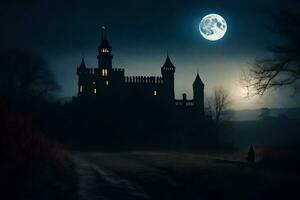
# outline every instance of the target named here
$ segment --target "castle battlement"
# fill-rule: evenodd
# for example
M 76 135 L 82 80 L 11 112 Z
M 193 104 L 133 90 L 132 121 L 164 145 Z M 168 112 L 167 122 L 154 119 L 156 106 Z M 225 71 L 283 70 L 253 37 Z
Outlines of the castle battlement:
M 124 72 L 124 68 L 112 68 L 112 71 L 115 72 Z
M 151 76 L 145 77 L 147 76 L 126 76 L 125 79 L 125 83 L 134 84 L 163 84 L 163 78 L 161 77 Z
M 194 101 L 192 100 L 180 99 L 176 99 L 175 101 L 175 105 L 178 106 L 194 106 Z

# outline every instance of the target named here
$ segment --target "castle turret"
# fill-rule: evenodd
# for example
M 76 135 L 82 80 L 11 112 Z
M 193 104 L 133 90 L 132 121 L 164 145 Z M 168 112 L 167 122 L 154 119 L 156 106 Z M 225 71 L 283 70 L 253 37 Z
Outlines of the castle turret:
M 201 114 L 204 114 L 204 86 L 205 86 L 200 77 L 198 73 L 193 84 L 193 90 L 194 104 L 195 108 L 201 112 Z
M 83 93 L 83 89 L 85 88 L 84 84 L 85 86 L 85 81 L 86 77 L 85 77 L 87 70 L 86 65 L 84 59 L 83 57 L 81 63 L 77 69 L 78 81 L 78 95 L 80 95 Z
M 172 63 L 168 55 L 164 64 L 161 69 L 161 73 L 163 78 L 163 84 L 164 89 L 163 89 L 165 100 L 168 102 L 173 102 L 174 100 L 174 79 L 175 67 Z
M 86 69 L 86 65 L 83 57 L 80 65 L 79 68 L 80 69 L 86 70 L 84 69 Z
M 104 69 L 103 71 L 104 73 L 105 69 L 111 69 L 112 67 L 112 61 L 113 57 L 111 54 L 112 49 L 107 39 L 107 37 L 106 26 L 102 26 L 101 29 L 102 29 L 101 42 L 101 43 L 98 48 L 99 54 L 97 57 L 98 59 L 98 66 L 100 69 Z

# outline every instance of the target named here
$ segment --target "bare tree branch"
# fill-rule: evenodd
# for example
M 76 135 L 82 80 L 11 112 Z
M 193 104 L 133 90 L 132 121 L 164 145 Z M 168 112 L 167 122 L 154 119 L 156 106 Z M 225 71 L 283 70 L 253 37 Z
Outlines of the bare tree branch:
M 300 14 L 296 8 L 291 9 L 284 9 L 277 13 L 272 12 L 270 15 L 275 23 L 273 31 L 281 37 L 281 43 L 273 46 L 269 50 L 272 54 L 272 56 L 266 58 L 258 59 L 253 63 L 252 67 L 247 75 L 243 74 L 241 78 L 242 80 L 242 86 L 246 88 L 249 92 L 248 96 L 255 95 L 262 95 L 269 89 L 287 86 L 291 86 L 295 89 L 300 88 L 295 86 L 299 85 L 300 77 Z M 250 94 L 250 91 L 254 93 Z
M 224 112 L 227 108 L 230 103 L 229 97 L 229 93 L 224 89 L 221 87 L 214 89 L 213 101 L 214 113 L 216 122 L 219 123 L 222 117 L 223 114 L 224 116 Z

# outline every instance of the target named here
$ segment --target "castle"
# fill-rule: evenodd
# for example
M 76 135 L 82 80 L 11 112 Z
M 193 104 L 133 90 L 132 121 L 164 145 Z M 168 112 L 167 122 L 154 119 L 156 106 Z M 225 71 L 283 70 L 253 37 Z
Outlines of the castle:
M 201 115 L 204 115 L 204 85 L 198 73 L 193 83 L 193 100 L 187 100 L 186 94 L 183 94 L 183 99 L 175 99 L 174 88 L 174 82 L 175 66 L 173 65 L 169 56 L 168 55 L 161 69 L 161 77 L 149 76 L 125 76 L 124 69 L 122 68 L 113 68 L 112 62 L 113 58 L 112 53 L 112 48 L 109 43 L 107 38 L 106 27 L 102 25 L 102 33 L 101 42 L 98 48 L 99 54 L 97 57 L 98 61 L 98 68 L 88 68 L 83 58 L 77 69 L 78 81 L 78 96 L 73 98 L 73 102 L 86 104 L 90 104 L 91 102 L 107 106 L 118 105 L 128 106 L 128 104 L 135 105 L 157 105 L 165 107 L 183 108 L 191 109 Z

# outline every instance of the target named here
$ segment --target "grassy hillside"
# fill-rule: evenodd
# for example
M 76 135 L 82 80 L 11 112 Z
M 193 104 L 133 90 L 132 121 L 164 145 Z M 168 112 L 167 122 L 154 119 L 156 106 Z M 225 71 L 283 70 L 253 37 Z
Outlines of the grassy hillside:
M 70 156 L 65 152 L 58 148 L 56 144 L 44 135 L 39 129 L 35 123 L 17 113 L 13 112 L 0 104 L 0 155 L 1 159 L 0 170 L 0 199 L 12 199 L 49 200 L 55 199 L 57 200 L 68 199 L 77 200 L 77 179 L 75 170 L 75 166 L 72 161 Z
M 235 158 L 243 158 L 244 153 L 232 155 L 208 155 L 196 153 L 166 153 L 136 152 L 134 153 L 116 153 L 112 154 L 102 153 L 87 153 L 79 154 L 80 157 L 89 161 L 97 165 L 102 168 L 109 170 L 117 174 L 123 178 L 126 178 L 133 182 L 138 189 L 145 192 L 151 196 L 151 199 L 173 199 L 233 199 L 269 199 L 282 198 L 287 195 L 291 195 L 297 191 L 297 184 L 300 180 L 299 171 L 284 169 L 279 164 L 273 164 L 277 162 L 264 161 L 251 165 Z M 288 169 L 291 165 L 287 164 Z

